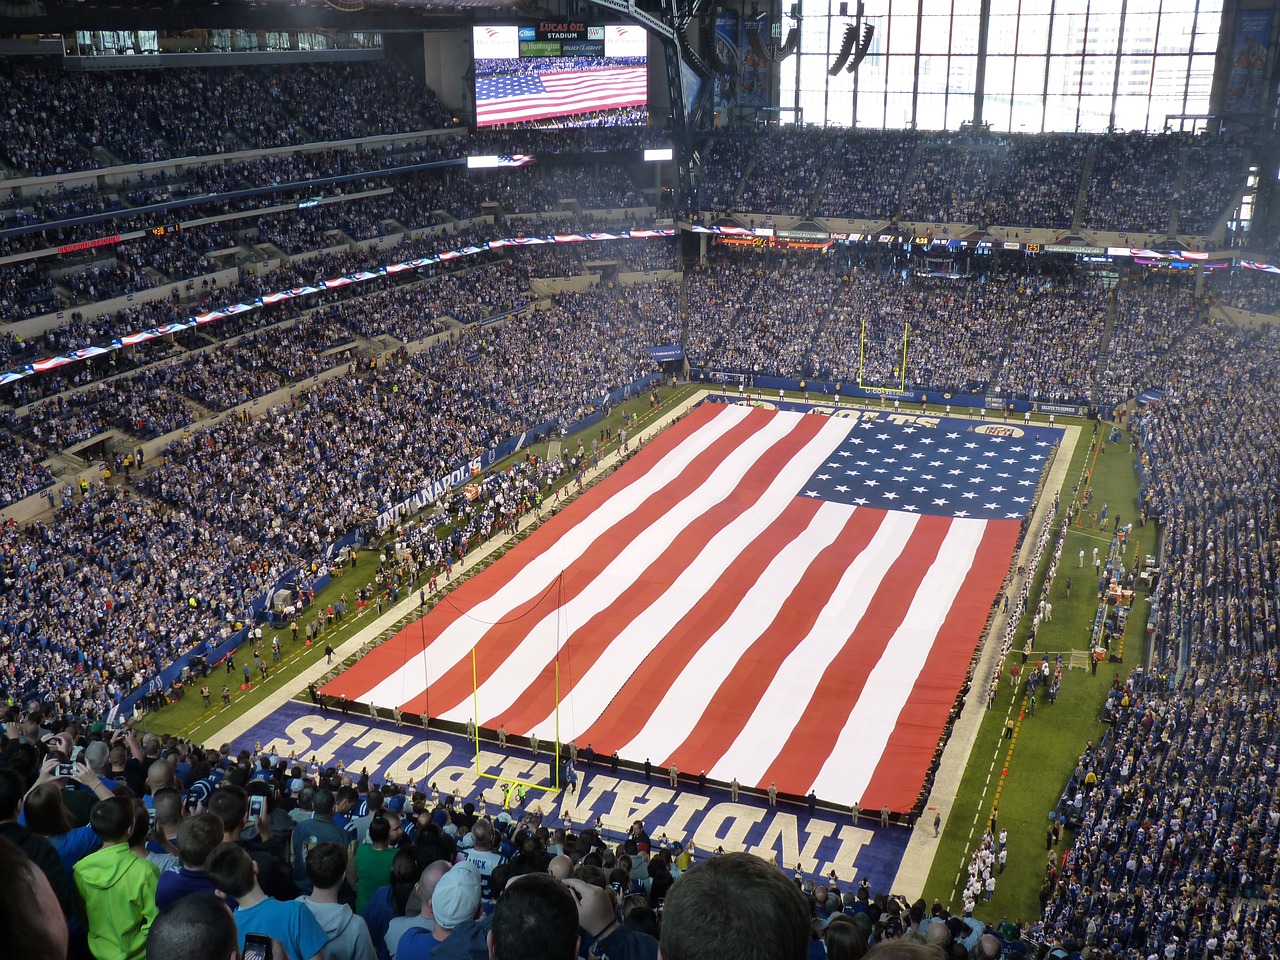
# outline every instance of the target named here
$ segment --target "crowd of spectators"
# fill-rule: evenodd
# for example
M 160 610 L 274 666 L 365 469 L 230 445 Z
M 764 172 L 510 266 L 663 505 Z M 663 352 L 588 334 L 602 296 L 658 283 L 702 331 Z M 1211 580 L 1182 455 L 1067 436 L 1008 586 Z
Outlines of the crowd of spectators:
M 1198 144 L 1188 147 L 1184 152 L 1184 183 L 1176 199 L 1178 218 L 1177 232 L 1181 234 L 1211 234 L 1220 216 L 1240 200 L 1245 184 L 1245 168 L 1243 155 L 1238 148 L 1226 145 Z
M 15 433 L 12 414 L 4 413 L 0 422 L 0 452 L 6 466 L 0 488 L 0 507 L 4 507 L 37 493 L 53 484 L 55 479 L 42 462 L 44 455 L 38 447 Z
M 742 957 L 946 960 L 1028 952 L 1016 924 L 989 925 L 920 899 L 914 903 L 832 873 L 815 884 L 749 852 L 699 851 L 682 837 L 674 840 L 643 821 L 573 827 L 522 796 L 499 803 L 496 789 L 448 793 L 426 778 L 403 784 L 259 750 L 207 749 L 180 738 L 68 722 L 54 703 L 40 709 L 7 711 L 0 741 L 0 852 L 8 872 L 21 880 L 4 906 L 10 944 L 29 960 L 83 960 L 90 955 L 172 960 L 192 956 L 238 956 L 250 935 L 276 955 L 305 960 L 417 960 L 432 956 L 481 960 L 572 960 L 582 954 L 651 960 L 738 960 Z
M 584 243 L 535 245 L 517 248 L 513 254 L 532 277 L 564 277 L 578 275 L 588 271 L 587 264 L 615 263 L 618 272 L 637 272 L 675 270 L 678 264 L 677 249 L 674 242 L 621 240 L 617 241 L 592 241 Z
M 1079 137 L 1047 135 L 1043 136 L 1020 135 L 1011 138 L 1005 160 L 996 183 L 987 199 L 986 220 L 993 224 L 1022 226 L 1032 225 L 1065 230 L 1072 226 L 1089 139 Z
M 1081 828 L 1059 875 L 1043 897 L 1045 933 L 1126 958 L 1157 952 L 1172 958 L 1268 956 L 1276 941 L 1280 800 L 1275 791 L 1276 619 L 1276 547 L 1280 534 L 1270 480 L 1279 468 L 1274 367 L 1280 352 L 1276 333 L 1213 324 L 1179 340 L 1158 362 L 1158 374 L 1167 391 L 1165 401 L 1148 408 L 1130 425 L 1141 452 L 1144 510 L 1163 519 L 1166 548 L 1154 597 L 1156 655 L 1151 670 L 1116 679 L 1107 711 L 1113 726 L 1106 740 L 1081 756 L 1077 779 L 1085 784 L 1080 805 Z
M 1083 228 L 1165 234 L 1169 230 L 1171 212 L 1185 138 L 1172 135 L 1150 136 L 1139 134 L 1102 136 L 1096 140 L 1096 153 L 1082 220 Z
M 1106 367 L 1099 384 L 1099 397 L 1107 402 L 1121 402 L 1154 385 L 1159 360 L 1180 337 L 1193 334 L 1200 309 L 1195 297 L 1193 279 L 1166 276 L 1128 284 L 1116 291 L 1116 310 L 1106 357 Z
M 1208 294 L 1216 303 L 1265 314 L 1275 314 L 1280 306 L 1280 276 L 1267 271 L 1242 268 L 1216 271 L 1209 275 Z
M 833 152 L 820 195 L 815 205 L 817 215 L 848 218 L 873 218 L 885 217 L 899 210 L 899 198 L 905 173 L 910 164 L 916 143 L 915 134 L 899 131 L 866 131 L 855 137 L 847 136 L 829 137 L 833 142 L 822 145 Z
M 149 162 L 173 157 L 209 155 L 236 149 L 273 147 L 454 126 L 452 115 L 406 71 L 388 62 L 341 63 L 148 71 L 68 72 L 6 62 L 0 66 L 0 98 L 11 104 L 31 104 L 31 109 L 13 110 L 0 119 L 0 150 L 8 164 L 31 175 L 48 175 L 103 166 L 93 149 L 100 146 L 121 163 Z M 73 133 L 63 120 L 68 115 L 83 117 L 86 123 Z M 387 96 L 387 89 L 401 88 L 405 95 Z
M 931 144 L 923 143 L 916 150 L 914 162 L 902 186 L 901 216 L 902 220 L 976 224 L 985 222 L 985 200 L 999 155 L 998 148 L 984 145 Z
M 748 213 L 808 216 L 812 211 L 815 194 L 831 159 L 829 151 L 823 148 L 834 139 L 823 131 L 813 131 L 794 126 L 783 126 L 768 129 L 755 135 L 750 147 L 751 163 L 740 198 L 732 205 Z
M 1010 397 L 1080 401 L 1092 398 L 1108 304 L 1105 291 L 1066 276 L 999 274 L 971 281 L 917 276 L 897 264 L 849 266 L 830 260 L 807 262 L 770 254 L 736 258 L 720 257 L 687 275 L 691 315 L 699 319 L 690 329 L 687 350 L 691 363 L 706 369 L 855 382 L 974 392 L 991 389 Z M 904 339 L 907 343 L 906 370 L 902 369 Z
M 1028 293 L 1011 322 L 1009 345 L 993 385 L 1003 396 L 1020 396 L 1042 401 L 1082 402 L 1092 395 L 1108 308 L 1107 291 L 1072 278 L 1047 276 L 1027 279 Z

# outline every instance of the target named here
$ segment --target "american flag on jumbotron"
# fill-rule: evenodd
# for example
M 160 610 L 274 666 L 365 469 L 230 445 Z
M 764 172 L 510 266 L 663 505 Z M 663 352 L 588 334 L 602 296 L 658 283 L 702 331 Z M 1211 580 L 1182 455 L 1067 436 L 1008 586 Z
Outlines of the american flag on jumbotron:
M 476 122 L 478 127 L 512 123 L 626 107 L 643 106 L 647 103 L 647 78 L 645 65 L 591 70 L 503 76 L 479 76 L 476 80 Z
M 474 717 L 471 650 L 476 652 L 478 720 L 482 726 L 553 740 L 558 682 L 560 737 L 597 752 L 748 784 L 849 804 L 907 810 L 915 802 L 1019 536 L 1019 528 L 1060 430 L 866 412 L 862 420 L 705 403 L 645 447 L 633 461 L 582 495 L 492 567 L 460 586 L 431 612 L 329 684 L 324 692 L 462 723 Z

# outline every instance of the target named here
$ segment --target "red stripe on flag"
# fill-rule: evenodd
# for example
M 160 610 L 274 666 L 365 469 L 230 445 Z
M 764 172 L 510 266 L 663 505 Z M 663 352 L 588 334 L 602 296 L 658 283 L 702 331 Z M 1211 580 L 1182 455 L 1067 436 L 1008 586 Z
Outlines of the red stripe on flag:
M 880 511 L 859 509 L 852 512 L 835 541 L 813 557 L 801 581 L 794 587 L 775 619 L 741 657 L 702 711 L 699 727 L 675 751 L 672 757 L 660 758 L 661 765 L 668 766 L 674 758 L 680 768 L 692 771 L 709 769 L 750 718 L 781 663 L 807 635 L 848 566 L 873 538 L 885 514 Z M 795 527 L 759 560 L 758 569 L 742 571 L 746 583 L 754 585 L 765 564 L 795 536 Z M 665 691 L 659 683 L 654 691 L 655 703 L 642 707 L 647 715 L 656 708 Z M 655 680 L 661 675 L 665 662 L 654 662 Z M 638 725 L 622 743 L 628 743 L 639 731 Z M 812 499 L 799 498 L 799 503 L 812 504 Z M 691 645 L 687 655 L 691 658 L 696 649 Z M 701 637 L 698 646 L 707 638 Z
M 598 750 L 607 753 L 624 746 L 644 726 L 666 690 L 661 676 L 669 678 L 683 669 L 707 638 L 722 626 L 777 552 L 794 538 L 796 530 L 804 528 L 822 502 L 797 498 L 730 566 L 718 581 L 660 642 L 623 687 L 599 721 L 578 738 L 599 745 Z M 580 678 L 634 616 L 635 610 L 647 607 L 667 590 L 677 568 L 662 558 L 652 568 L 663 572 L 666 581 L 640 577 L 637 588 L 604 612 L 610 618 L 598 617 L 582 629 L 588 641 L 572 653 L 572 663 Z M 548 694 L 544 689 L 531 708 L 518 716 L 530 728 L 547 717 Z M 696 552 L 681 558 L 680 571 L 696 556 Z M 718 530 L 710 530 L 700 537 L 698 548 Z
M 981 541 L 963 585 L 953 603 L 893 731 L 861 801 L 865 808 L 878 810 L 884 803 L 897 812 L 913 808 L 921 788 L 920 771 L 929 770 L 940 735 L 946 726 L 992 606 L 992 598 L 998 595 L 1019 535 L 1020 522 L 1012 520 L 988 521 Z
M 911 606 L 922 581 L 935 560 L 952 522 L 947 517 L 921 516 L 904 549 L 890 569 L 856 628 L 823 674 L 800 723 L 791 732 L 784 746 L 755 787 L 778 781 L 791 785 L 812 783 L 830 754 L 853 706 L 861 696 L 869 676 Z M 710 769 L 714 762 L 699 767 Z
M 469 657 L 454 665 L 428 687 L 427 692 L 410 700 L 403 709 L 416 713 L 430 701 L 433 713 L 444 714 L 466 702 L 477 685 L 486 682 L 544 616 L 578 597 L 627 546 L 710 479 L 725 458 L 734 453 L 747 439 L 774 419 L 747 417 L 724 434 L 667 484 L 611 529 L 602 533 L 564 572 L 560 588 L 540 602 L 546 614 L 530 613 L 540 603 L 536 600 L 508 612 L 475 644 L 476 666 L 474 677 Z M 821 428 L 821 423 L 791 431 L 785 440 L 795 442 L 784 462 Z M 681 535 L 672 546 L 677 557 L 686 554 L 684 564 L 696 557 L 701 545 Z M 460 588 L 454 602 L 465 611 L 475 606 Z M 542 704 L 542 718 L 551 712 L 552 698 L 548 692 Z M 772 474 L 759 478 L 760 490 L 767 486 Z M 597 508 L 586 502 L 584 516 Z M 554 651 L 549 651 L 548 665 L 555 663 Z M 538 543 L 539 553 L 546 553 L 547 547 Z M 554 681 L 553 667 L 547 685 Z M 568 691 L 562 686 L 562 697 Z

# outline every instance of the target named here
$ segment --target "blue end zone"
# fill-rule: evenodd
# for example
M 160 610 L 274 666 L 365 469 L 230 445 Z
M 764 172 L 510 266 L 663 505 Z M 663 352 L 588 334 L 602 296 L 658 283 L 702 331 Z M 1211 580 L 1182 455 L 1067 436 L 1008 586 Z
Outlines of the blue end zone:
M 673 842 L 695 841 L 700 859 L 722 845 L 726 851 L 743 849 L 780 863 L 790 872 L 799 864 L 804 875 L 818 879 L 834 869 L 843 890 L 866 878 L 874 894 L 890 893 L 911 833 L 903 826 L 881 827 L 878 819 L 864 814 L 855 828 L 847 811 L 839 812 L 819 808 L 811 819 L 806 807 L 784 803 L 772 810 L 764 798 L 743 792 L 738 803 L 731 802 L 727 789 L 709 786 L 702 792 L 686 778 L 675 791 L 669 787 L 666 772 L 655 770 L 648 784 L 641 772 L 621 768 L 614 774 L 603 757 L 587 768 L 580 754 L 578 794 L 528 792 L 526 807 L 541 807 L 549 827 L 561 826 L 567 814 L 576 826 L 601 817 L 607 838 L 615 841 L 631 822 L 641 820 L 656 843 L 664 833 Z M 479 802 L 482 790 L 490 813 L 501 810 L 501 793 L 495 782 L 475 777 L 474 746 L 463 737 L 432 730 L 429 739 L 420 728 L 331 710 L 324 714 L 312 705 L 291 701 L 231 744 L 233 753 L 261 745 L 263 752 L 327 767 L 340 763 L 356 778 L 365 768 L 375 783 L 387 781 L 424 788 L 432 783 L 446 795 L 458 789 L 463 801 Z M 483 741 L 480 763 L 486 773 L 550 784 L 550 755 L 544 750 L 536 759 L 521 745 L 500 753 L 494 744 Z

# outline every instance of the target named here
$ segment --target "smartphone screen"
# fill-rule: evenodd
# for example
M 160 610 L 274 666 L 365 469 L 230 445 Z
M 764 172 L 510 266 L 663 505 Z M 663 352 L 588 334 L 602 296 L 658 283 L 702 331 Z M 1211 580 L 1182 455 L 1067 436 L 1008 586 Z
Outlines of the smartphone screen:
M 248 813 L 251 820 L 255 820 L 261 816 L 265 810 L 265 797 L 259 796 L 253 796 L 249 798 L 248 809 Z
M 253 934 L 246 934 L 242 960 L 271 960 L 271 941 L 269 937 Z

